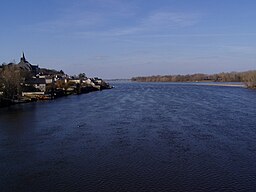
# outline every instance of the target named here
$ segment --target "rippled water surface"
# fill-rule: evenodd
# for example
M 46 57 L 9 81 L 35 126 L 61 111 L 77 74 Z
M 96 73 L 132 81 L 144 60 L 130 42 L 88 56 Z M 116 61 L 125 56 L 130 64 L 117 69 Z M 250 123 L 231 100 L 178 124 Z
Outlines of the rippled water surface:
M 241 88 L 202 86 L 186 84 L 150 83 L 115 83 L 115 89 L 75 96 L 67 97 L 52 101 L 33 103 L 0 109 L 0 191 L 128 191 L 155 191 L 159 192 L 166 191 L 255 191 L 256 187 L 256 91 Z

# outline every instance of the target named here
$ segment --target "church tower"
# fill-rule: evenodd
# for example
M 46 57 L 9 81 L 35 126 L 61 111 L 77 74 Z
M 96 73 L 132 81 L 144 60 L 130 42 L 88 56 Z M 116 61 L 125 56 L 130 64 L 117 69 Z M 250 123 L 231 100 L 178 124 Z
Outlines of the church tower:
M 26 60 L 24 52 L 22 52 L 22 57 L 21 55 L 20 62 L 18 64 L 19 67 L 23 69 L 25 69 L 32 72 L 35 76 L 36 75 L 39 73 L 39 69 L 38 65 L 33 65 L 31 64 Z
M 24 52 L 22 52 L 22 56 L 20 60 L 20 62 L 28 63 L 28 61 L 26 60 Z

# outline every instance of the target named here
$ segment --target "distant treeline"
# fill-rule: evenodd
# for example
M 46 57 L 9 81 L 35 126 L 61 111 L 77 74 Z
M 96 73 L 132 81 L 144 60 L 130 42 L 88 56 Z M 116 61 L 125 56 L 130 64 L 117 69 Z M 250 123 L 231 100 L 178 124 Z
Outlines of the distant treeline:
M 161 75 L 154 76 L 134 77 L 131 79 L 132 81 L 143 82 L 201 82 L 205 81 L 220 82 L 245 82 L 245 84 L 249 87 L 256 87 L 256 70 L 253 71 L 239 72 L 221 73 L 208 75 L 210 74 L 200 74 L 202 73 L 187 75 L 169 75 L 159 76 Z

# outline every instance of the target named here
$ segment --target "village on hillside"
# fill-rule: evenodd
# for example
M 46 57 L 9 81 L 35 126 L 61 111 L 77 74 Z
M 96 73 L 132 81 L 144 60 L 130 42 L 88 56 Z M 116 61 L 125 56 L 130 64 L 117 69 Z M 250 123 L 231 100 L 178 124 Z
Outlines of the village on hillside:
M 34 65 L 27 61 L 24 52 L 18 64 L 12 62 L 8 64 L 4 64 L 0 65 L 0 106 L 7 106 L 11 104 L 28 102 L 32 101 L 52 99 L 68 95 L 75 94 L 87 93 L 89 92 L 113 88 L 107 83 L 99 78 L 88 78 L 84 73 L 74 76 L 70 76 L 64 73 L 62 70 L 58 71 L 49 69 L 41 68 L 37 65 Z

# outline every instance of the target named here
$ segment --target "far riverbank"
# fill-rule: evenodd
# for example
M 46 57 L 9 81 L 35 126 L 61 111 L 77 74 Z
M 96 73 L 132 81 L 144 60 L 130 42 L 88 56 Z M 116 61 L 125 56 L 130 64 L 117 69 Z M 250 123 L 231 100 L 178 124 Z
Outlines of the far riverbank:
M 150 76 L 134 77 L 130 80 L 137 82 L 174 82 L 179 83 L 177 82 L 190 83 L 204 83 L 204 85 L 217 86 L 222 86 L 243 87 L 252 88 L 252 89 L 256 88 L 256 70 L 252 71 L 238 72 L 223 73 L 213 74 L 204 74 L 200 73 L 183 75 L 158 75 Z M 241 84 L 242 85 L 237 85 L 237 82 Z

